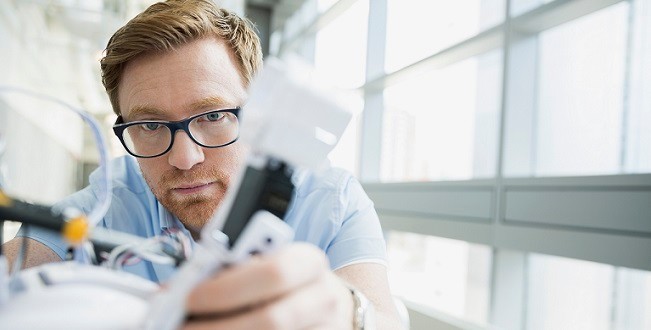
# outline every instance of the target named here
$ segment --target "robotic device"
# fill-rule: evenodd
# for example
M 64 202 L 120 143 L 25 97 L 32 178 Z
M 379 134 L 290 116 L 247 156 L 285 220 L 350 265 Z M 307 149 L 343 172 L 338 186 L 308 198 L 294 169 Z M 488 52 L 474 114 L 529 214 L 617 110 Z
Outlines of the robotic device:
M 152 244 L 150 239 L 146 240 L 121 233 L 110 233 L 100 228 L 93 228 L 86 233 L 83 228 L 84 218 L 79 216 L 72 218 L 10 199 L 0 191 L 0 219 L 12 218 L 34 224 L 39 219 L 45 226 L 63 232 L 69 239 L 79 241 L 80 236 L 108 250 L 131 249 L 132 253 L 146 259 L 180 263 L 179 269 L 162 290 L 157 284 L 122 271 L 85 263 L 67 262 L 49 264 L 18 272 L 9 278 L 6 263 L 0 255 L 0 322 L 3 328 L 128 329 L 176 329 L 183 322 L 185 298 L 196 284 L 228 265 L 239 263 L 254 254 L 268 252 L 292 240 L 294 231 L 282 220 L 291 202 L 294 190 L 291 178 L 294 169 L 301 167 L 317 169 L 325 164 L 326 156 L 336 144 L 351 118 L 351 114 L 311 84 L 296 79 L 278 59 L 268 59 L 264 68 L 251 87 L 249 103 L 245 107 L 241 140 L 251 146 L 246 165 L 241 169 L 217 212 L 204 228 L 192 254 L 188 254 L 179 242 L 164 244 Z M 87 253 L 85 249 L 77 248 L 75 254 Z

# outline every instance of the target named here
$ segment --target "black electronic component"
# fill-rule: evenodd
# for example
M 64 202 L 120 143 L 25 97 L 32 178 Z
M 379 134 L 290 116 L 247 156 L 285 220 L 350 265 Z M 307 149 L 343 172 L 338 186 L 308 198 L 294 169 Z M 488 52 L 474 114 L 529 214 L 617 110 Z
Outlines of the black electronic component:
M 292 168 L 284 162 L 273 159 L 268 159 L 264 168 L 260 169 L 254 168 L 250 166 L 247 168 L 231 209 L 223 227 L 222 232 L 229 238 L 229 247 L 233 247 L 235 243 L 255 212 L 260 210 L 264 210 L 268 211 L 279 218 L 283 219 L 288 209 L 294 190 L 294 186 L 291 181 Z
M 66 218 L 60 213 L 55 211 L 50 207 L 42 205 L 34 204 L 12 199 L 9 203 L 0 203 L 0 221 L 15 221 L 57 231 L 62 231 Z

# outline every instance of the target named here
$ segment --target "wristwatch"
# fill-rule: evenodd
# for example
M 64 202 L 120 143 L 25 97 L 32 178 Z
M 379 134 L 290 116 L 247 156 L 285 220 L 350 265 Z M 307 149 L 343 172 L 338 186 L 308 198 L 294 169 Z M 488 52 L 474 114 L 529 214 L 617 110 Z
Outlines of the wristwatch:
M 374 312 L 372 303 L 357 289 L 349 286 L 353 299 L 354 303 L 353 318 L 353 330 L 375 330 L 374 317 Z

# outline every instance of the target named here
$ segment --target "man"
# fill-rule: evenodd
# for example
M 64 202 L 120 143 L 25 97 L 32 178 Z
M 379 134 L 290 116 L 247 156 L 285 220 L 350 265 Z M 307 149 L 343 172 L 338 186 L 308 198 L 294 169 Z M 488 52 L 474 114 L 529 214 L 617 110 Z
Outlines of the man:
M 187 231 L 196 239 L 202 227 L 218 207 L 237 169 L 243 165 L 245 146 L 236 140 L 237 134 L 222 137 L 217 141 L 203 141 L 195 123 L 221 120 L 223 127 L 237 130 L 237 109 L 246 103 L 248 85 L 262 64 L 259 40 L 248 22 L 218 7 L 210 0 L 171 0 L 153 5 L 116 32 L 110 40 L 101 63 L 103 81 L 115 112 L 119 115 L 118 123 L 130 124 L 131 128 L 116 131 L 126 148 L 135 157 L 122 157 L 114 161 L 112 170 L 115 176 L 112 205 L 100 225 L 150 238 L 173 228 Z M 350 329 L 358 316 L 354 311 L 355 300 L 345 282 L 363 292 L 374 305 L 378 328 L 399 328 L 397 315 L 390 296 L 384 260 L 384 243 L 376 214 L 358 182 L 341 170 L 331 170 L 326 174 L 318 176 L 303 173 L 292 178 L 298 188 L 285 220 L 295 229 L 297 241 L 275 253 L 257 257 L 217 274 L 200 284 L 186 300 L 187 329 L 258 329 L 267 328 L 290 329 L 317 328 Z M 9 259 L 15 258 L 22 240 L 28 239 L 27 267 L 64 258 L 65 246 L 56 235 L 33 229 L 28 234 L 22 233 L 5 246 Z M 162 128 L 160 122 L 184 121 L 191 123 L 187 131 L 179 130 L 157 144 L 145 147 L 139 142 L 139 136 Z M 87 212 L 97 200 L 95 193 L 100 174 L 93 174 L 89 187 L 62 201 L 58 207 L 74 206 Z M 169 269 L 143 262 L 126 269 L 156 281 L 164 281 L 169 275 Z

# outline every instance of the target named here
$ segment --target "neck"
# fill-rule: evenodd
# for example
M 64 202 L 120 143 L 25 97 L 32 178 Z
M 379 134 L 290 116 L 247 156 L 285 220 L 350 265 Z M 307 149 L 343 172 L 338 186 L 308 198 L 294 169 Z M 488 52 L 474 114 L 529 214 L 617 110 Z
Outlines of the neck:
M 200 236 L 200 231 L 190 230 L 189 231 L 194 241 L 197 242 L 199 240 Z

